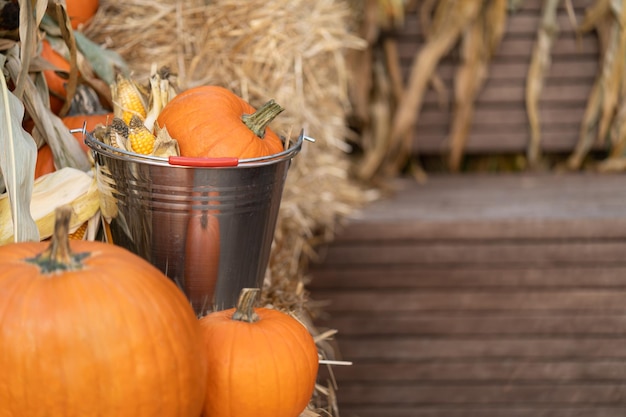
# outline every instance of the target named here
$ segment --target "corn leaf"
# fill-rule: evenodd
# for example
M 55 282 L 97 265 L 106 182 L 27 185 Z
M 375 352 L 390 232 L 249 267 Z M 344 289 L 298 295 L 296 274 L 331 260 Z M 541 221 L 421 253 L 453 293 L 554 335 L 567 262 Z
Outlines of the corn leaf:
M 8 89 L 4 73 L 0 77 L 0 115 L 3 127 L 0 131 L 0 166 L 4 179 L 9 201 L 13 230 L 14 242 L 39 241 L 39 233 L 35 222 L 30 213 L 31 194 L 33 189 L 35 164 L 37 149 L 34 140 L 22 129 L 22 121 L 24 114 L 24 107 L 20 100 Z M 4 58 L 0 62 L 4 65 Z
M 128 75 L 130 70 L 125 60 L 115 51 L 107 49 L 96 43 L 80 32 L 73 33 L 75 39 L 76 45 L 81 54 L 86 58 L 96 75 L 108 85 L 114 83 L 116 74 L 118 72 Z M 40 26 L 50 37 L 62 38 L 61 30 L 57 21 L 48 15 L 45 15 Z
M 53 152 L 55 167 L 58 169 L 65 167 L 73 167 L 85 171 L 91 170 L 91 163 L 85 153 L 59 117 L 52 113 L 48 104 L 40 94 L 32 79 L 27 77 L 24 84 L 24 93 L 22 101 L 29 115 L 32 117 L 36 127 L 45 137 Z M 5 69 L 13 80 L 18 76 L 22 64 L 17 54 L 16 47 L 6 52 L 6 60 Z
M 20 15 L 19 17 L 20 55 L 25 63 L 16 79 L 14 92 L 17 97 L 21 97 L 24 87 L 25 79 L 28 75 L 28 70 L 31 57 L 36 56 L 35 52 L 37 45 L 38 26 L 45 13 L 48 4 L 48 0 L 19 0 Z

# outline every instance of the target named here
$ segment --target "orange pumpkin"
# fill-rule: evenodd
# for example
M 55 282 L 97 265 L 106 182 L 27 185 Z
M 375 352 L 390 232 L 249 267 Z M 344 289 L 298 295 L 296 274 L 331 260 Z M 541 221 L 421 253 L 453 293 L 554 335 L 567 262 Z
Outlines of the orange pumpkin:
M 85 122 L 87 131 L 93 131 L 98 124 L 106 125 L 113 117 L 113 113 L 106 113 L 102 114 L 77 115 L 62 117 L 63 124 L 70 130 L 77 129 L 81 129 Z M 38 151 L 35 169 L 35 179 L 41 176 L 55 171 L 54 160 L 51 148 L 47 143 L 40 147 Z M 84 143 L 82 133 L 73 133 L 74 136 L 84 151 L 88 153 L 89 149 Z M 25 130 L 31 132 L 34 125 L 31 118 L 25 122 Z
M 66 87 L 67 79 L 58 74 L 55 70 L 49 69 L 51 70 L 44 70 L 43 74 L 50 92 L 50 107 L 53 113 L 58 114 L 63 106 L 67 92 Z M 64 57 L 54 50 L 47 40 L 42 41 L 41 57 L 53 65 L 60 71 L 69 73 L 70 69 L 70 64 Z
M 96 13 L 99 7 L 99 0 L 66 0 L 66 9 L 70 19 L 71 25 L 74 30 L 78 29 L 82 25 L 87 24 L 93 17 Z
M 272 100 L 257 111 L 244 100 L 226 88 L 215 86 L 201 86 L 189 89 L 173 98 L 162 110 L 156 121 L 160 128 L 166 128 L 171 137 L 178 141 L 181 155 L 188 157 L 204 157 L 208 158 L 233 157 L 241 159 L 268 156 L 281 152 L 284 148 L 280 137 L 267 126 L 283 109 Z
M 56 168 L 54 164 L 54 159 L 51 148 L 48 144 L 44 144 L 38 149 L 35 168 L 35 179 L 52 172 L 56 171 Z
M 55 231 L 50 244 L 38 242 L 17 243 L 0 246 L 0 384 L 0 406 L 3 415 L 36 417 L 53 416 L 105 416 L 128 417 L 166 416 L 186 417 L 199 416 L 202 409 L 207 377 L 205 360 L 202 351 L 202 333 L 196 317 L 187 300 L 174 283 L 148 262 L 120 247 L 100 242 L 68 240 L 68 231 L 71 208 L 58 209 Z
M 82 129 L 84 124 L 86 125 L 86 131 L 91 132 L 99 125 L 109 125 L 115 115 L 111 112 L 109 113 L 90 114 L 80 115 L 76 115 L 66 116 L 62 118 L 63 123 L 69 130 Z M 78 140 L 82 148 L 87 152 L 89 149 L 84 142 L 82 133 L 73 133 L 74 137 Z
M 267 308 L 253 308 L 259 289 L 242 289 L 237 308 L 215 312 L 201 318 L 200 322 L 205 336 L 205 355 L 208 360 L 208 382 L 203 415 L 209 417 L 240 417 L 244 416 L 267 417 L 296 417 L 305 409 L 313 394 L 319 363 L 316 345 L 308 330 L 294 318 L 285 313 Z

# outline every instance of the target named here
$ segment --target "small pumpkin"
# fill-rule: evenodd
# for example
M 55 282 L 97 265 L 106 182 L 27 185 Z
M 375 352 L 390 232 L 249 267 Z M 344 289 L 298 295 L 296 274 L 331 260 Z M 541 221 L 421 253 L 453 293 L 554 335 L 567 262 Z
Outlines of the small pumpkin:
M 205 353 L 208 369 L 208 382 L 203 416 L 210 417 L 296 417 L 305 409 L 313 394 L 319 363 L 316 345 L 308 330 L 297 320 L 288 314 L 269 308 L 253 308 L 260 289 L 243 288 L 236 308 L 211 313 L 201 318 L 200 323 L 205 336 Z
M 0 379 L 0 415 L 42 417 L 84 416 L 129 417 L 165 416 L 170 417 L 196 417 L 201 414 L 207 377 L 200 328 L 196 317 L 187 300 L 173 282 L 146 261 L 120 247 L 100 242 L 67 240 L 71 208 L 58 208 L 54 234 L 50 244 L 38 242 L 17 243 L 0 246 Z
M 161 128 L 166 128 L 170 136 L 178 141 L 181 156 L 205 158 L 235 157 L 241 159 L 267 156 L 282 152 L 283 144 L 279 136 L 267 126 L 284 109 L 271 100 L 257 111 L 247 102 L 228 89 L 218 86 L 200 86 L 191 88 L 174 97 L 162 110 L 157 119 L 157 125 Z
M 113 117 L 113 113 L 104 113 L 102 114 L 76 115 L 68 116 L 61 118 L 65 126 L 70 130 L 77 129 L 81 129 L 85 125 L 87 131 L 93 131 L 99 125 L 106 125 Z M 56 170 L 54 163 L 54 159 L 51 147 L 47 144 L 43 144 L 38 150 L 35 171 L 35 179 L 41 176 Z M 84 142 L 82 133 L 74 133 L 73 135 L 76 139 L 81 147 L 86 153 L 90 150 Z M 32 132 L 34 125 L 31 118 L 25 122 L 25 127 L 27 131 Z
M 60 75 L 55 70 L 50 69 L 42 71 L 50 93 L 50 108 L 54 114 L 58 114 L 64 105 L 67 92 L 66 87 L 67 79 Z M 40 56 L 54 66 L 61 72 L 69 73 L 70 69 L 70 63 L 60 54 L 54 50 L 48 41 L 44 39 L 42 42 L 42 47 Z
M 71 25 L 74 30 L 79 29 L 81 25 L 84 25 L 90 22 L 95 15 L 99 7 L 99 0 L 66 0 L 66 7 L 67 13 L 70 19 Z
M 113 112 L 107 112 L 109 113 L 86 114 L 81 114 L 66 116 L 62 118 L 63 123 L 69 130 L 80 129 L 85 125 L 87 132 L 91 132 L 99 125 L 105 126 L 111 123 L 114 116 Z M 82 148 L 88 153 L 89 149 L 86 144 L 85 146 L 83 135 L 82 133 L 73 133 L 74 137 L 78 140 Z

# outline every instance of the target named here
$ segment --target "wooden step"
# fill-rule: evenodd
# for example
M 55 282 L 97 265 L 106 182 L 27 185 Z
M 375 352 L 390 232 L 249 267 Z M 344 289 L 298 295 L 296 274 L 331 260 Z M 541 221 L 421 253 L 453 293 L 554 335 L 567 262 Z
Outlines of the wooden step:
M 352 361 L 353 365 L 332 367 L 339 386 L 337 394 L 342 416 L 439 417 L 622 416 L 626 405 L 626 188 L 624 175 L 570 174 L 431 175 L 425 185 L 402 179 L 397 183 L 397 193 L 372 204 L 350 218 L 311 269 L 310 296 L 324 307 L 316 325 L 339 330 L 335 341 L 337 358 Z

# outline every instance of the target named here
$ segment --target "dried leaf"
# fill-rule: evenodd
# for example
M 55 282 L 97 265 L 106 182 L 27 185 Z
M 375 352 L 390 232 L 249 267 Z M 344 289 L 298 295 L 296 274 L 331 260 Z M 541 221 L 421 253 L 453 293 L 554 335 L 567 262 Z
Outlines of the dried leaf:
M 179 147 L 178 142 L 169 135 L 166 128 L 160 129 L 157 126 L 156 131 L 156 139 L 152 155 L 160 157 L 176 156 L 180 156 L 180 151 Z
M 29 64 L 32 57 L 36 55 L 38 27 L 44 15 L 48 4 L 48 0 L 19 0 L 20 16 L 19 32 L 20 38 L 20 56 L 24 63 L 23 67 L 20 69 L 20 73 L 14 78 L 15 82 L 14 94 L 19 98 L 22 96 L 25 86 L 26 79 L 28 75 Z
M 22 101 L 29 115 L 32 117 L 36 127 L 42 135 L 44 135 L 53 152 L 55 165 L 59 169 L 65 167 L 73 167 L 85 171 L 91 170 L 91 164 L 87 156 L 78 143 L 59 117 L 52 113 L 47 102 L 45 102 L 31 78 L 26 78 L 24 85 L 25 89 Z M 20 71 L 21 63 L 17 55 L 16 47 L 6 52 L 6 68 L 11 78 L 17 77 Z
M 0 131 L 0 169 L 3 175 L 7 191 L 3 196 L 9 200 L 11 219 L 6 224 L 12 223 L 13 242 L 39 241 L 39 234 L 35 222 L 30 213 L 31 196 L 34 180 L 34 172 L 37 149 L 34 141 L 22 127 L 22 122 L 24 114 L 24 108 L 20 100 L 12 93 L 8 89 L 4 73 L 0 77 L 0 115 L 3 127 Z M 4 63 L 4 57 L 0 63 Z

